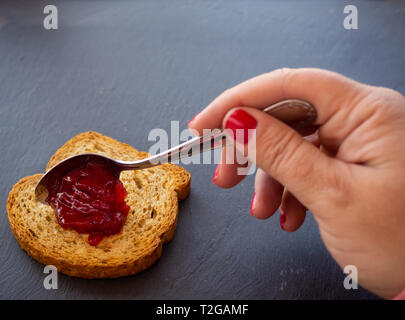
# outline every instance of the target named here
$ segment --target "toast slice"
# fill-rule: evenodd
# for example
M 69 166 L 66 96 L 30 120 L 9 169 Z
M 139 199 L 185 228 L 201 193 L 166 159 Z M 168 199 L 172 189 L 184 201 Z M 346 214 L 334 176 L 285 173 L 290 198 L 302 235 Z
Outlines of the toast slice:
M 149 268 L 162 255 L 162 245 L 172 239 L 176 226 L 178 210 L 178 201 L 186 198 L 189 194 L 191 176 L 185 169 L 173 164 L 166 164 L 138 171 L 122 171 L 120 178 L 128 194 L 125 201 L 131 207 L 121 233 L 106 237 L 96 247 L 88 245 L 87 234 L 80 234 L 73 230 L 64 229 L 58 224 L 54 210 L 48 205 L 36 201 L 34 189 L 42 174 L 37 174 L 23 178 L 12 188 L 7 201 L 7 209 L 10 226 L 15 237 L 22 248 L 38 262 L 48 265 L 55 265 L 59 272 L 72 276 L 84 278 L 108 278 L 132 275 Z M 89 152 L 103 154 L 113 158 L 124 160 L 135 160 L 147 157 L 148 153 L 138 151 L 132 147 L 96 132 L 87 132 L 78 135 L 67 142 L 52 156 L 46 167 L 47 171 L 64 158 L 77 154 Z

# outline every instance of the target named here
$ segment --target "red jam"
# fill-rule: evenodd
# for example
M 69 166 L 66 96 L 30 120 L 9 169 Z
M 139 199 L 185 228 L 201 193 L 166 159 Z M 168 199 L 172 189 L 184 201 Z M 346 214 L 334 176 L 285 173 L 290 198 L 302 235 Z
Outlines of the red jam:
M 119 173 L 113 172 L 103 165 L 95 162 L 90 162 L 85 166 L 74 170 L 66 174 L 59 180 L 50 182 L 48 189 L 49 194 L 46 201 L 54 208 L 58 222 L 63 228 L 72 229 L 80 233 L 89 233 L 88 241 L 90 245 L 95 246 L 106 236 L 116 234 L 120 232 L 125 222 L 130 208 L 125 201 L 127 194 L 125 189 L 122 183 L 119 179 Z

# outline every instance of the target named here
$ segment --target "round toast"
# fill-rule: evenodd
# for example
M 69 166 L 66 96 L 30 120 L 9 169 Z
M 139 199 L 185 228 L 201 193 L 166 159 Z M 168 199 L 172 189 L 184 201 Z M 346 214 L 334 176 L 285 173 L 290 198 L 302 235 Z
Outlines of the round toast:
M 34 193 L 35 187 L 42 174 L 38 174 L 21 179 L 10 191 L 7 203 L 7 210 L 10 226 L 15 237 L 22 248 L 37 261 L 46 265 L 54 265 L 59 272 L 72 276 L 84 278 L 109 278 L 133 275 L 150 267 L 162 254 L 162 245 L 171 240 L 175 233 L 178 211 L 178 200 L 186 199 L 190 190 L 191 175 L 183 168 L 170 163 L 147 169 L 135 171 L 123 171 L 120 176 L 128 195 L 125 201 L 131 207 L 121 233 L 106 237 L 96 246 L 88 245 L 87 234 L 80 234 L 72 230 L 63 229 L 57 222 L 55 212 L 50 206 L 37 201 Z M 51 158 L 46 167 L 47 170 L 65 158 L 81 153 L 97 153 L 121 160 L 137 160 L 147 157 L 148 153 L 138 151 L 131 146 L 95 132 L 86 132 L 76 136 L 64 144 Z

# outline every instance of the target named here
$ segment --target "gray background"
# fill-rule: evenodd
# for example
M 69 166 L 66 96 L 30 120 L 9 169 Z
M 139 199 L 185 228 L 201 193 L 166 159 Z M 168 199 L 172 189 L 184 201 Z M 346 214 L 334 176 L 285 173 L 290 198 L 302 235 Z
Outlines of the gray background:
M 175 0 L 167 1 L 51 1 L 59 8 L 59 31 L 46 31 L 42 26 L 44 1 L 2 1 L 0 5 L 0 145 L 1 149 L 0 220 L 0 298 L 79 299 L 123 298 L 128 299 L 182 298 L 201 299 L 301 299 L 343 299 L 376 298 L 363 289 L 348 291 L 343 288 L 344 275 L 326 251 L 320 239 L 316 224 L 310 215 L 300 230 L 292 235 L 280 230 L 278 216 L 267 221 L 254 220 L 249 213 L 253 181 L 252 175 L 232 190 L 221 190 L 211 184 L 214 165 L 186 166 L 193 176 L 191 196 L 181 204 L 177 233 L 173 241 L 165 247 L 162 258 L 150 269 L 136 276 L 111 280 L 82 280 L 60 275 L 58 290 L 44 290 L 43 285 L 43 266 L 33 260 L 20 249 L 9 228 L 6 213 L 6 202 L 9 189 L 22 177 L 43 171 L 49 158 L 66 140 L 83 131 L 95 130 L 145 150 L 151 146 L 146 134 L 153 128 L 170 129 L 170 120 L 179 120 L 181 130 L 195 114 L 225 89 L 253 76 L 276 68 L 310 66 L 332 69 L 363 82 L 391 87 L 405 94 L 405 1 L 198 1 Z M 342 26 L 344 4 L 357 4 L 359 11 L 359 31 L 346 31 Z

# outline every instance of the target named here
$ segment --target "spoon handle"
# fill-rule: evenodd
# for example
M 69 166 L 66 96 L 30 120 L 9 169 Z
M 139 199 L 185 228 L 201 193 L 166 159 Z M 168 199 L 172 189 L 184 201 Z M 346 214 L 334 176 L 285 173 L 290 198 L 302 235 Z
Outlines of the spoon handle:
M 219 129 L 215 129 L 209 134 L 193 138 L 179 145 L 161 153 L 133 163 L 120 162 L 124 170 L 129 169 L 141 169 L 155 166 L 161 164 L 174 161 L 197 154 L 221 147 L 225 145 L 226 137 L 225 133 Z M 313 124 L 316 119 L 317 115 L 316 109 L 309 103 L 305 101 L 296 99 L 289 99 L 274 104 L 264 109 L 263 111 L 283 122 L 295 129 L 299 129 L 307 127 Z

